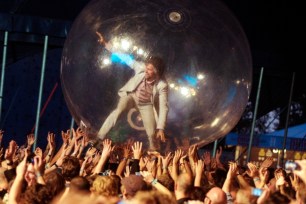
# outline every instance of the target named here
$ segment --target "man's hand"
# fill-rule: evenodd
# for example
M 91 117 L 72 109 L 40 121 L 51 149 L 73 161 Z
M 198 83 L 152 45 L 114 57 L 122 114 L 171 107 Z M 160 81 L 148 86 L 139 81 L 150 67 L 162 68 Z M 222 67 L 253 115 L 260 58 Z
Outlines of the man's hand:
M 31 134 L 27 135 L 27 147 L 29 150 L 34 143 L 35 141 L 35 136 L 32 132 Z
M 102 45 L 105 45 L 105 41 L 104 38 L 100 32 L 96 31 L 96 33 L 99 39 L 98 38 L 98 42 Z
M 96 31 L 96 35 L 97 35 L 99 39 L 98 38 L 98 43 L 99 43 L 103 46 L 108 50 L 111 50 L 111 46 L 110 43 L 109 43 L 105 40 L 103 36 L 100 32 Z
M 1 145 L 3 137 L 3 135 L 4 131 L 2 130 L 0 130 L 0 145 Z
M 165 142 L 166 140 L 164 132 L 164 130 L 160 129 L 159 129 L 156 134 L 156 138 L 160 139 L 162 142 Z

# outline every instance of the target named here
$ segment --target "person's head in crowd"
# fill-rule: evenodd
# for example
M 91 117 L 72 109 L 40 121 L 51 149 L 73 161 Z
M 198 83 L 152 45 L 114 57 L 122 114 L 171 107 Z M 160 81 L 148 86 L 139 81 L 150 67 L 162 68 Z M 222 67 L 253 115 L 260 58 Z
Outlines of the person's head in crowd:
M 268 183 L 270 180 L 274 178 L 274 173 L 275 169 L 273 167 L 269 167 L 268 169 L 267 167 L 267 173 L 268 175 L 267 176 L 268 178 L 266 182 Z
M 88 192 L 89 194 L 90 190 L 90 185 L 89 181 L 84 177 L 79 176 L 75 177 L 71 180 L 69 187 L 71 191 L 75 191 Z
M 54 199 L 51 204 L 119 204 L 118 201 L 118 199 L 115 199 L 103 197 L 102 196 L 98 197 L 87 196 L 82 193 L 79 193 L 73 192 L 72 195 L 66 196 L 62 199 Z
M 285 204 L 290 203 L 290 199 L 286 196 L 281 193 L 282 192 L 277 191 L 273 193 L 272 193 L 265 202 L 265 204 Z
M 215 185 L 221 188 L 222 188 L 224 182 L 227 176 L 227 171 L 223 169 L 217 168 L 215 171 L 214 181 Z
M 216 174 L 215 176 L 215 171 L 210 171 L 206 172 L 206 177 L 209 184 L 214 185 L 215 185 L 215 180 Z
M 43 176 L 43 178 L 47 186 L 49 186 L 49 189 L 52 195 L 56 195 L 60 193 L 64 190 L 65 186 L 65 180 L 63 176 L 59 173 L 57 171 L 53 171 L 49 173 L 48 173 Z
M 160 183 L 168 189 L 168 190 L 173 191 L 174 191 L 174 181 L 169 174 L 162 174 L 157 177 L 157 178 L 159 182 Z
M 190 196 L 191 200 L 193 200 L 204 201 L 206 193 L 204 192 L 203 188 L 199 187 L 193 187 L 191 191 Z
M 189 197 L 190 191 L 191 190 L 193 185 L 193 181 L 192 177 L 188 174 L 187 173 L 183 173 L 179 175 L 175 183 L 175 193 L 177 200 L 184 198 L 185 198 Z
M 113 179 L 108 176 L 98 176 L 94 181 L 90 190 L 91 190 L 92 193 L 97 196 L 112 197 L 118 196 L 118 192 L 116 183 Z
M 300 185 L 298 190 L 296 192 L 296 200 L 298 204 L 306 204 L 306 188 L 305 184 L 301 184 L 303 185 Z
M 121 178 L 117 175 L 111 175 L 108 177 L 113 180 L 116 186 L 118 196 L 120 194 L 121 180 Z
M 4 173 L 4 171 L 1 171 L 0 174 L 0 192 L 6 192 L 6 191 L 8 187 L 8 182 Z
M 275 168 L 274 175 L 275 177 L 280 176 L 286 177 L 287 175 L 286 176 L 286 171 L 282 168 L 277 168 L 276 170 Z
M 208 191 L 205 197 L 204 202 L 206 204 L 226 204 L 227 202 L 227 197 L 225 193 L 221 188 L 217 187 L 214 187 Z
M 21 200 L 18 202 L 21 204 L 47 204 L 51 202 L 54 197 L 54 196 L 50 190 L 50 186 L 34 183 L 34 184 L 28 187 L 23 195 L 22 197 L 21 195 Z
M 28 163 L 26 172 L 24 176 L 26 181 L 28 185 L 29 186 L 30 186 L 36 183 L 36 177 L 34 167 L 32 163 Z
M 71 179 L 79 175 L 80 169 L 80 164 L 78 158 L 70 156 L 66 156 L 63 160 L 62 167 L 62 174 L 65 180 L 69 182 L 71 181 Z
M 133 198 L 136 194 L 139 191 L 144 190 L 148 190 L 150 189 L 148 185 L 144 181 L 142 176 L 138 176 L 134 174 L 132 174 L 127 177 L 122 178 L 121 183 L 121 191 L 123 198 L 128 200 Z
M 86 176 L 86 179 L 89 181 L 90 185 L 91 187 L 93 183 L 96 178 L 96 177 L 100 176 L 97 174 L 92 175 Z
M 8 181 L 6 182 L 9 182 L 13 180 L 15 178 L 16 174 L 16 168 L 12 168 L 14 169 L 8 169 L 3 172 L 4 175 L 6 180 Z
M 243 189 L 239 189 L 236 194 L 236 196 L 235 203 L 240 204 L 240 203 L 247 204 L 251 204 L 256 203 L 257 197 L 253 196 L 249 190 Z
M 285 186 L 284 188 L 283 186 L 282 193 L 282 194 L 289 198 L 291 200 L 295 200 L 296 198 L 296 191 L 290 186 Z
M 177 203 L 174 197 L 175 196 L 171 197 L 156 190 L 152 190 L 148 191 L 138 191 L 131 201 L 129 202 L 126 203 L 128 204 L 175 204 Z

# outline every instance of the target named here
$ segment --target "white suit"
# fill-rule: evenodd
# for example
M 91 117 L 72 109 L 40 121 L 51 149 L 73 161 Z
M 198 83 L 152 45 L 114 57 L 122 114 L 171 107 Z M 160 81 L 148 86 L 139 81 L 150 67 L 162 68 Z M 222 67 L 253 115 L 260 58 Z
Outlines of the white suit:
M 146 132 L 148 136 L 149 144 L 150 148 L 155 149 L 153 138 L 155 134 L 156 129 L 164 129 L 166 124 L 167 117 L 168 111 L 168 84 L 164 79 L 160 79 L 154 83 L 153 88 L 153 92 L 151 98 L 151 103 L 144 105 L 137 104 L 137 100 L 135 97 L 135 90 L 145 77 L 145 64 L 138 62 L 134 62 L 130 67 L 134 69 L 135 75 L 120 89 L 118 93 L 120 97 L 118 104 L 115 110 L 109 115 L 100 129 L 98 135 L 99 139 L 103 139 L 110 130 L 115 124 L 121 113 L 125 110 L 135 107 L 139 110 Z

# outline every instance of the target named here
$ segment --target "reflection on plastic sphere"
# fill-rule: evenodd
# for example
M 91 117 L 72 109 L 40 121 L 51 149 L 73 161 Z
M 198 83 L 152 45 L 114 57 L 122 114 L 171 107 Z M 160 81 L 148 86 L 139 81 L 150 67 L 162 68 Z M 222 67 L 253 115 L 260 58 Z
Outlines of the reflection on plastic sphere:
M 238 22 L 228 9 L 221 3 L 217 1 L 201 0 L 183 1 L 165 0 L 131 0 L 127 1 L 117 0 L 92 0 L 83 10 L 75 21 L 66 40 L 62 56 L 61 77 L 63 93 L 70 111 L 77 123 L 84 122 L 90 135 L 95 136 L 106 118 L 116 106 L 119 98 L 118 91 L 135 73 L 127 66 L 131 60 L 141 61 L 150 56 L 161 56 L 167 65 L 165 74 L 169 85 L 169 110 L 166 130 L 167 142 L 161 146 L 162 150 L 184 147 L 194 144 L 204 145 L 224 136 L 237 124 L 245 108 L 250 93 L 252 78 L 252 65 L 250 52 L 247 40 Z M 141 123 L 141 119 L 135 109 L 121 115 L 122 116 L 108 136 L 116 142 L 123 142 L 133 138 L 146 142 L 147 138 Z M 112 45 L 111 52 L 99 43 L 96 31 L 100 32 L 108 43 Z

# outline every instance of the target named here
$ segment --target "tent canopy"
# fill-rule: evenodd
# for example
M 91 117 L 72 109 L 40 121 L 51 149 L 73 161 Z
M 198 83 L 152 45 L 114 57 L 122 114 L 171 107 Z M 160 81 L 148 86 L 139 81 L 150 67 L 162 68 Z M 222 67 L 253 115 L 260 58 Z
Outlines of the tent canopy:
M 288 128 L 286 144 L 286 149 L 289 150 L 302 151 L 306 151 L 306 123 Z M 254 147 L 267 148 L 282 149 L 284 140 L 285 130 L 283 129 L 271 133 L 265 134 L 260 134 L 254 135 L 254 139 L 252 144 Z M 250 135 L 249 134 L 239 135 L 236 133 L 229 133 L 226 137 L 226 144 L 229 145 L 235 145 L 248 146 L 249 144 Z

